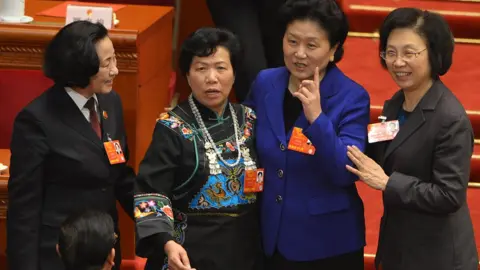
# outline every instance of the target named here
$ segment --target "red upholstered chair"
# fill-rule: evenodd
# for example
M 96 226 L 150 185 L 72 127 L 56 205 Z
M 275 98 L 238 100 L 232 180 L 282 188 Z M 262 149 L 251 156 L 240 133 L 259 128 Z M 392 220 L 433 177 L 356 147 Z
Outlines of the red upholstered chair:
M 13 127 L 14 120 L 19 111 L 30 102 L 53 84 L 51 80 L 45 77 L 41 71 L 35 70 L 0 70 L 0 135 L 0 149 L 9 148 Z

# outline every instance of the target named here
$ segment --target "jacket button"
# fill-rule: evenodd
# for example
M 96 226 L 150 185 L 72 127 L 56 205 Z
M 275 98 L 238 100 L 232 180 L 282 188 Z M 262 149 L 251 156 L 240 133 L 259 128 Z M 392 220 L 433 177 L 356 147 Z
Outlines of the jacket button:
M 277 194 L 276 201 L 277 203 L 281 203 L 283 200 L 282 196 L 278 195 Z
M 281 151 L 285 151 L 286 148 L 284 144 L 282 142 L 280 145 L 280 149 Z
M 106 188 L 102 188 L 101 190 L 102 192 L 106 192 Z
M 284 174 L 283 170 L 279 169 L 277 172 L 278 177 L 281 178 L 282 178 Z

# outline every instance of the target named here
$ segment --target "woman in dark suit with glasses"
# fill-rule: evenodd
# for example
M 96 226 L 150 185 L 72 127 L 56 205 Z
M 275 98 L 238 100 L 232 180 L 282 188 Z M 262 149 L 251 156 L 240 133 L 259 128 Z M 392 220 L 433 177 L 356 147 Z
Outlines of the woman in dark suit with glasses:
M 389 14 L 380 29 L 380 50 L 381 62 L 401 89 L 389 100 L 385 102 L 382 114 L 388 123 L 399 123 L 400 129 L 394 138 L 369 144 L 368 151 L 370 158 L 363 154 L 354 146 L 348 146 L 348 155 L 353 162 L 356 168 L 347 165 L 347 169 L 355 174 L 368 185 L 383 192 L 384 213 L 381 220 L 379 241 L 375 264 L 385 270 L 453 270 L 476 270 L 478 266 L 478 257 L 470 214 L 466 199 L 470 170 L 470 160 L 473 149 L 473 129 L 464 108 L 449 88 L 441 81 L 440 76 L 445 75 L 451 66 L 454 47 L 453 36 L 445 19 L 434 13 L 413 8 L 400 8 Z

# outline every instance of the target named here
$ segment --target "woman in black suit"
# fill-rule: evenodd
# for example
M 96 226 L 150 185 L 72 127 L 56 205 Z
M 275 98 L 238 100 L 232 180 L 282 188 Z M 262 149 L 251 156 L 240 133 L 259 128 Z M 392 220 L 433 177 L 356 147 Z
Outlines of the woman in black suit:
M 282 41 L 284 33 L 278 15 L 280 7 L 284 4 L 286 0 L 205 0 L 211 15 L 212 19 L 216 26 L 228 29 L 238 36 L 242 43 L 243 55 L 242 63 L 236 71 L 236 79 L 234 84 L 234 88 L 237 101 L 241 103 L 245 100 L 249 91 L 251 85 L 260 71 L 267 68 L 279 67 L 284 65 L 282 46 Z
M 40 269 L 57 270 L 64 269 L 55 248 L 61 223 L 70 215 L 87 209 L 95 209 L 109 213 L 114 220 L 116 233 L 119 234 L 116 201 L 117 199 L 129 215 L 133 215 L 133 181 L 135 176 L 133 170 L 125 164 L 129 158 L 124 125 L 122 107 L 119 95 L 112 90 L 113 80 L 118 73 L 113 45 L 104 26 L 84 21 L 79 21 L 70 24 L 61 29 L 48 46 L 45 53 L 44 72 L 55 84 L 25 107 L 15 118 L 11 147 L 11 174 L 8 185 L 9 206 L 7 217 L 7 253 L 10 270 L 36 270 Z M 117 154 L 113 145 L 117 140 L 123 150 L 123 154 Z M 117 268 L 120 263 L 121 256 L 118 243 L 116 248 Z
M 356 168 L 347 165 L 347 169 L 356 174 L 367 184 L 373 188 L 383 191 L 384 213 L 381 222 L 376 264 L 381 266 L 383 270 L 476 270 L 478 266 L 478 257 L 469 210 L 466 200 L 467 186 L 469 179 L 471 157 L 473 149 L 473 131 L 468 116 L 463 107 L 449 88 L 443 84 L 439 77 L 447 72 L 451 66 L 454 47 L 454 39 L 446 21 L 438 14 L 413 8 L 400 8 L 389 14 L 380 29 L 380 50 L 381 62 L 401 89 L 384 105 L 383 114 L 387 122 L 400 124 L 399 131 L 392 140 L 386 140 L 387 135 L 379 142 L 371 143 L 369 151 L 371 159 L 363 154 L 354 147 L 349 147 L 348 154 Z M 374 138 L 369 133 L 369 139 Z

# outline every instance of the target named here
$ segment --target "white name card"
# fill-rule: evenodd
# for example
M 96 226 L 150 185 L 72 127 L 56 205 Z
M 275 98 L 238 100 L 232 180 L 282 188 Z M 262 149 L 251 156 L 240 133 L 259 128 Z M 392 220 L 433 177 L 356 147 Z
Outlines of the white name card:
M 82 20 L 86 20 L 95 23 L 100 23 L 104 25 L 107 29 L 111 29 L 113 24 L 113 9 L 110 7 L 96 7 L 82 6 L 68 5 L 66 13 L 66 25 L 76 21 Z

